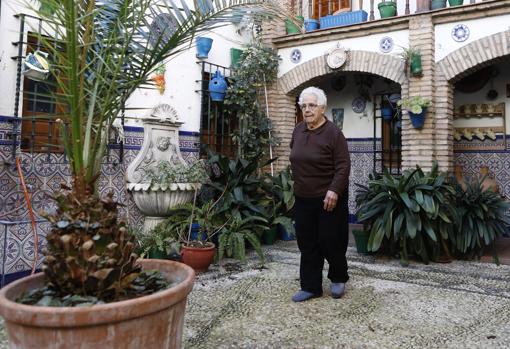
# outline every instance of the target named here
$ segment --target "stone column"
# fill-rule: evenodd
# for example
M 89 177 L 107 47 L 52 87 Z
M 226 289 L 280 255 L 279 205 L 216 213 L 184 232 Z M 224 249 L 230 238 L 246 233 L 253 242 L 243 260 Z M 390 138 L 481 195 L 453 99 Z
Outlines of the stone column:
M 409 39 L 410 45 L 420 49 L 422 57 L 423 76 L 419 77 L 409 76 L 409 83 L 407 91 L 402 90 L 402 98 L 420 96 L 431 100 L 433 104 L 427 111 L 424 127 L 421 129 L 414 129 L 406 112 L 405 110 L 402 125 L 402 169 L 414 168 L 416 164 L 420 166 L 425 170 L 429 170 L 435 157 L 435 149 L 434 142 L 436 141 L 435 130 L 434 81 L 435 74 L 434 51 L 434 28 L 431 15 L 423 15 L 410 18 L 409 25 Z

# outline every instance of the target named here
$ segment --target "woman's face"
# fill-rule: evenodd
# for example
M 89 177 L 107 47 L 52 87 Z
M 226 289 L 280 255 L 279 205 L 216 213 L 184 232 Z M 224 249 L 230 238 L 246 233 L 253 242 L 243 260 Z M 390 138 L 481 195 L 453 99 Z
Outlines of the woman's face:
M 318 125 L 322 120 L 323 115 L 325 110 L 325 106 L 319 106 L 317 103 L 317 96 L 314 94 L 305 94 L 302 99 L 302 103 L 300 107 L 302 111 L 304 119 L 307 125 L 312 127 Z

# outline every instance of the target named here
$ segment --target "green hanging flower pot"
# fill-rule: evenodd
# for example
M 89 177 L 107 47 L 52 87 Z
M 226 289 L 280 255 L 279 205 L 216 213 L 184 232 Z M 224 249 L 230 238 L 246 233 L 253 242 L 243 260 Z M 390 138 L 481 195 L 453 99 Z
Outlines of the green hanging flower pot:
M 392 17 L 396 15 L 396 3 L 392 1 L 383 1 L 378 4 L 378 8 L 380 13 L 380 18 L 385 18 Z
M 419 54 L 412 54 L 410 58 L 410 71 L 413 76 L 420 76 L 423 74 L 422 63 L 421 55 Z
M 285 20 L 286 33 L 289 34 L 296 34 L 301 32 L 301 30 L 292 20 L 288 19 Z M 296 16 L 296 21 L 300 23 L 303 23 L 304 21 L 304 17 L 302 16 Z
M 450 7 L 454 6 L 458 6 L 463 5 L 464 1 L 465 0 L 448 0 Z

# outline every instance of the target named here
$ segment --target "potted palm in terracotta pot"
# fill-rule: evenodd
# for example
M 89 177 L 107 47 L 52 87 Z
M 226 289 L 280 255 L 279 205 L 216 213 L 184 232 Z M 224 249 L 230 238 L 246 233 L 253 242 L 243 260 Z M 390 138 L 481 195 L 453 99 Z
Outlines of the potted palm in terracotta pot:
M 94 1 L 60 0 L 40 0 L 46 10 L 37 12 L 44 20 L 43 32 L 37 39 L 49 52 L 57 68 L 51 70 L 58 92 L 53 97 L 56 103 L 67 107 L 65 114 L 53 115 L 62 127 L 61 132 L 72 178 L 72 186 L 55 194 L 57 210 L 47 215 L 52 227 L 47 237 L 48 243 L 42 273 L 23 278 L 2 289 L 0 293 L 0 314 L 4 319 L 11 348 L 180 348 L 186 298 L 192 288 L 194 273 L 192 269 L 177 262 L 156 260 L 140 261 L 134 252 L 135 244 L 124 222 L 118 220 L 116 203 L 111 195 L 101 199 L 97 194 L 97 180 L 106 148 L 108 129 L 121 113 L 127 99 L 141 85 L 150 83 L 151 76 L 160 63 L 179 53 L 198 31 L 231 19 L 231 9 L 250 11 L 250 2 L 222 4 L 215 3 L 207 14 L 190 10 L 184 1 L 178 6 L 159 1 L 156 7 L 151 0 Z M 175 25 L 152 31 L 151 26 L 161 16 Z M 57 36 L 59 45 L 55 45 L 50 36 Z M 277 8 L 266 4 L 268 10 Z

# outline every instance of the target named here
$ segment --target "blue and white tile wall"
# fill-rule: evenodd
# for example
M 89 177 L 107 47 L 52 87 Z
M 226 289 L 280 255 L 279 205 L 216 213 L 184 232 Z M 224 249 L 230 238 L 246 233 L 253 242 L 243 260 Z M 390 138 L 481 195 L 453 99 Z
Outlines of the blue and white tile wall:
M 489 167 L 489 172 L 494 178 L 498 184 L 500 193 L 510 200 L 510 140 L 510 135 L 506 135 L 507 143 L 500 136 L 495 142 L 482 141 L 473 139 L 472 141 L 463 141 L 456 143 L 454 150 L 456 164 L 460 164 L 463 169 L 463 175 L 468 179 L 479 177 L 480 167 L 485 166 Z M 506 149 L 504 149 L 506 143 Z
M 34 242 L 32 230 L 28 221 L 28 213 L 25 207 L 25 200 L 16 169 L 10 164 L 12 151 L 12 143 L 7 134 L 12 131 L 12 124 L 9 117 L 0 117 L 0 256 L 2 283 L 14 279 L 30 270 L 33 262 Z M 45 236 L 49 229 L 49 224 L 41 217 L 40 212 L 49 209 L 52 201 L 48 199 L 54 189 L 59 189 L 62 182 L 69 182 L 69 168 L 62 154 L 30 154 L 22 153 L 20 157 L 22 170 L 30 192 L 32 206 L 37 217 L 37 229 L 40 251 L 45 246 Z M 143 128 L 137 127 L 125 127 L 125 141 L 123 162 L 119 163 L 119 149 L 110 148 L 108 152 L 108 158 L 102 169 L 102 174 L 99 179 L 99 190 L 102 195 L 112 191 L 115 197 L 126 206 L 120 207 L 120 214 L 126 218 L 132 226 L 142 226 L 143 218 L 125 187 L 125 172 L 128 165 L 136 156 L 143 142 Z M 193 132 L 180 132 L 179 136 L 181 152 L 185 159 L 197 157 L 199 148 L 199 133 Z

